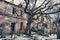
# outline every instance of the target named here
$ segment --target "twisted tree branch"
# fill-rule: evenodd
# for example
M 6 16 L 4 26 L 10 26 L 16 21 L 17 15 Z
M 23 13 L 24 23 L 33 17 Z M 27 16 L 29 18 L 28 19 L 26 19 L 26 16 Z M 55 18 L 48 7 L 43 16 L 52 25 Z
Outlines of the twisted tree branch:
M 46 8 L 47 4 L 52 0 L 49 0 L 45 5 L 43 8 L 35 9 L 37 10 L 32 13 L 36 13 L 36 12 L 45 8 Z
M 43 11 L 43 12 L 50 9 L 54 9 L 52 8 L 58 5 L 60 5 L 60 3 L 58 3 L 51 6 L 47 6 L 49 7 Z
M 60 12 L 60 8 L 58 11 L 54 12 L 47 13 L 43 13 L 43 15 L 54 14 L 59 13 Z

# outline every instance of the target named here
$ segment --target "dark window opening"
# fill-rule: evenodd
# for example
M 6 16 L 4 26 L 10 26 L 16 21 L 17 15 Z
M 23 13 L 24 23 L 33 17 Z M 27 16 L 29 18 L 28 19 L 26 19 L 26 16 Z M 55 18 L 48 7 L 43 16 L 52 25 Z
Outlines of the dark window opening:
M 23 24 L 23 22 L 21 22 L 20 26 L 20 30 L 22 30 Z
M 47 24 L 43 23 L 43 26 L 47 28 Z
M 16 12 L 16 8 L 13 7 L 12 15 L 13 14 L 17 13 Z
M 15 28 L 15 23 L 11 23 L 11 31 L 14 32 Z

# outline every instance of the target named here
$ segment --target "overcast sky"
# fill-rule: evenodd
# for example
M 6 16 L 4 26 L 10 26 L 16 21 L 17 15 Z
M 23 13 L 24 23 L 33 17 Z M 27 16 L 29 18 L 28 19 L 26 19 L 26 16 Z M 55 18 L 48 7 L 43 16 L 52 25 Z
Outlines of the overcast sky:
M 19 4 L 24 2 L 24 0 L 14 0 L 14 4 L 18 5 Z M 38 6 L 44 1 L 42 0 L 38 0 L 37 2 L 37 6 Z M 5 1 L 11 2 L 13 0 L 7 0 Z

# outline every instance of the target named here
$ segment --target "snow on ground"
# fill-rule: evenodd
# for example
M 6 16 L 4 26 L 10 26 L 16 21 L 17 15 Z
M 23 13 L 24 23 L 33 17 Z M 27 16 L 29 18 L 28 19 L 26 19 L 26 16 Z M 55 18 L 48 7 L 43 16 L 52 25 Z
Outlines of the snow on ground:
M 58 37 L 57 36 L 56 34 L 52 34 L 48 36 L 52 39 L 56 38 L 55 39 Z
M 14 35 L 13 38 L 13 39 L 18 40 L 47 40 L 45 39 L 50 40 L 57 40 L 56 37 L 57 39 L 57 35 L 55 34 L 49 35 L 49 37 L 39 35 L 35 34 L 31 37 L 27 36 L 23 34 L 19 35 L 21 36 Z M 15 36 L 15 37 L 14 38 L 14 36 Z M 7 38 L 8 38 L 8 37 L 7 36 Z M 1 40 L 1 39 L 0 38 L 0 40 Z

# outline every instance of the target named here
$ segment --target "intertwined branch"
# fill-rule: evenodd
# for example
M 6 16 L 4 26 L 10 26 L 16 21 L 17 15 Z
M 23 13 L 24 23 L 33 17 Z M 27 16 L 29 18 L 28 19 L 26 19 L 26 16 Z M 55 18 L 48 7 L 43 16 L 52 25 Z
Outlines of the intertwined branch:
M 48 1 L 47 3 L 45 3 L 47 0 L 44 0 L 43 3 L 40 6 L 34 9 L 35 6 L 36 5 L 37 0 L 35 0 L 35 2 L 32 9 L 31 10 L 33 10 L 32 12 L 34 13 L 37 14 L 37 12 L 40 13 L 38 11 L 43 9 L 46 8 L 45 10 L 41 11 L 44 12 L 48 10 L 53 9 L 56 6 L 60 5 L 60 3 L 57 3 L 51 6 L 49 6 L 46 8 L 46 5 L 48 5 L 51 0 Z M 27 9 L 29 4 L 29 0 L 26 2 L 26 7 L 25 8 L 21 8 L 19 5 L 16 5 L 6 1 L 4 1 L 6 3 L 14 6 L 13 7 L 17 7 L 23 10 L 28 11 L 28 10 L 30 11 L 29 9 Z M 59 12 L 58 10 L 57 12 L 52 12 L 48 14 L 52 14 L 53 13 L 53 14 Z M 43 6 L 43 4 L 45 5 L 42 9 L 41 6 Z M 25 0 L 26 1 L 26 0 Z M 44 3 L 45 3 L 45 4 Z M 47 13 L 46 13 L 47 14 Z

